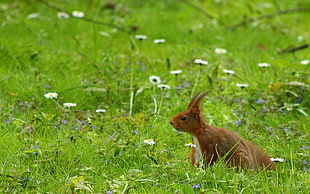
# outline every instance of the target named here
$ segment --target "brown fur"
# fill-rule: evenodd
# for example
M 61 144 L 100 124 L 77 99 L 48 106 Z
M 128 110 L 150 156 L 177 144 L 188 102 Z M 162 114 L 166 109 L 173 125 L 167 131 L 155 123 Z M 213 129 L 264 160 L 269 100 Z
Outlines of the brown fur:
M 263 150 L 252 143 L 242 138 L 236 133 L 226 129 L 208 125 L 205 120 L 201 112 L 201 108 L 199 102 L 209 93 L 207 92 L 201 95 L 196 94 L 188 105 L 188 109 L 180 113 L 173 117 L 170 123 L 175 129 L 191 134 L 192 138 L 198 140 L 202 157 L 204 161 L 204 167 L 208 165 L 212 166 L 216 162 L 220 159 L 223 159 L 227 167 L 235 167 L 245 169 L 252 169 L 256 170 L 261 169 L 272 170 L 276 168 L 275 163 L 270 161 L 270 159 L 267 154 L 265 154 Z M 194 166 L 198 166 L 199 162 L 196 158 L 195 154 L 199 151 L 199 148 L 193 147 L 190 154 L 191 161 Z

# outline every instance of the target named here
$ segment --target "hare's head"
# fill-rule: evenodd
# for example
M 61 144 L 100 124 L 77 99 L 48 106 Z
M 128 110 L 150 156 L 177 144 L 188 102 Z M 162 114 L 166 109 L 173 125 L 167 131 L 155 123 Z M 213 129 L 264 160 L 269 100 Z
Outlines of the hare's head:
M 209 92 L 210 91 L 207 92 L 202 94 L 198 93 L 193 97 L 188 106 L 187 110 L 184 111 L 178 114 L 171 119 L 170 124 L 176 129 L 180 131 L 187 132 L 193 134 L 197 130 L 201 128 L 203 122 L 203 115 L 202 117 L 200 102 L 204 96 L 206 96 Z

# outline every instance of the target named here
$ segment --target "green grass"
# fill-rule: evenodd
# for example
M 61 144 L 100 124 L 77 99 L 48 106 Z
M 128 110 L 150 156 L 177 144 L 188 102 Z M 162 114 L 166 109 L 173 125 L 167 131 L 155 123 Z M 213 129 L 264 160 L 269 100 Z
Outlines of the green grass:
M 309 12 L 285 14 L 254 22 L 230 31 L 214 19 L 210 19 L 192 7 L 174 0 L 162 1 L 153 0 L 143 1 L 128 0 L 102 1 L 51 1 L 53 5 L 70 13 L 74 10 L 85 11 L 85 17 L 121 26 L 129 32 L 74 18 L 59 19 L 55 10 L 35 0 L 23 1 L 5 1 L 0 3 L 0 162 L 0 191 L 11 193 L 68 193 L 72 191 L 79 193 L 231 193 L 306 193 L 310 190 L 309 161 L 309 125 L 310 102 L 309 95 L 309 65 L 301 65 L 302 60 L 310 59 L 309 48 L 292 53 L 277 54 L 278 50 L 310 43 L 310 29 Z M 192 167 L 187 158 L 190 149 L 183 144 L 190 142 L 190 136 L 184 133 L 178 134 L 169 124 L 169 120 L 176 114 L 185 109 L 193 94 L 199 91 L 205 91 L 213 88 L 212 92 L 203 101 L 206 120 L 212 125 L 229 128 L 264 148 L 271 156 L 285 159 L 285 163 L 279 163 L 275 172 L 237 172 L 226 168 L 220 163 L 205 170 Z M 221 1 L 190 1 L 227 25 L 232 26 L 246 17 L 255 17 L 282 9 L 301 7 L 310 7 L 309 3 L 301 1 L 280 1 L 275 6 L 274 1 Z M 159 75 L 163 83 L 172 87 L 168 90 L 162 90 L 148 81 L 151 75 Z M 200 67 L 193 62 L 197 57 L 209 61 L 209 65 Z M 58 92 L 58 99 L 48 99 L 43 96 L 49 92 Z M 228 53 L 219 55 L 214 52 L 214 48 L 226 48 Z M 137 33 L 149 36 L 146 40 L 140 41 L 134 38 Z M 62 107 L 65 102 L 77 103 L 76 107 L 68 108 Z M 179 76 L 171 75 L 169 71 L 178 69 L 183 71 Z M 262 62 L 271 63 L 269 68 L 260 68 L 257 64 Z M 154 139 L 156 144 L 152 146 L 144 143 L 145 139 Z M 165 44 L 154 44 L 153 39 L 166 39 Z M 249 87 L 242 89 L 237 87 L 236 83 L 248 83 Z M 235 70 L 235 75 L 226 75 L 222 69 Z M 29 14 L 40 13 L 38 18 L 28 19 Z M 106 113 L 95 113 L 96 109 L 106 109 Z

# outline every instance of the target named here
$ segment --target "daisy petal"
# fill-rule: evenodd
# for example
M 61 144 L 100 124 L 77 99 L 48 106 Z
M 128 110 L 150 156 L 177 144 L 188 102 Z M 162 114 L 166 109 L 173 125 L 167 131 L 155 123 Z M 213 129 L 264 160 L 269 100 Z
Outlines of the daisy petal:
M 44 95 L 45 97 L 49 99 L 56 98 L 58 97 L 58 94 L 56 93 L 48 93 Z
M 217 54 L 226 54 L 227 52 L 227 50 L 222 48 L 216 48 L 215 51 Z
M 63 104 L 65 107 L 69 107 L 68 108 L 77 106 L 77 104 L 75 103 L 65 103 Z
M 284 159 L 280 158 L 270 158 L 270 161 L 275 162 L 284 162 Z
M 146 139 L 148 140 L 144 140 L 144 143 L 151 145 L 154 145 L 155 143 L 156 142 L 152 139 Z
M 85 14 L 83 13 L 85 12 L 77 11 L 73 11 L 72 13 L 72 17 L 73 16 L 77 18 L 83 18 Z
M 149 77 L 150 82 L 155 85 L 162 83 L 161 82 L 161 81 L 160 77 L 152 75 L 152 76 Z

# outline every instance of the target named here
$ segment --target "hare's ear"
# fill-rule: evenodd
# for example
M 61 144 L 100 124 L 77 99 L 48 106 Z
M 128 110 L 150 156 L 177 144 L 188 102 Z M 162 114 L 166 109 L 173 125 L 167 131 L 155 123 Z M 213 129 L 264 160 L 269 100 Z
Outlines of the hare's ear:
M 211 91 L 208 91 L 200 95 L 200 92 L 195 95 L 192 99 L 188 106 L 188 110 L 192 113 L 199 113 L 201 112 L 200 103 L 200 101 Z

